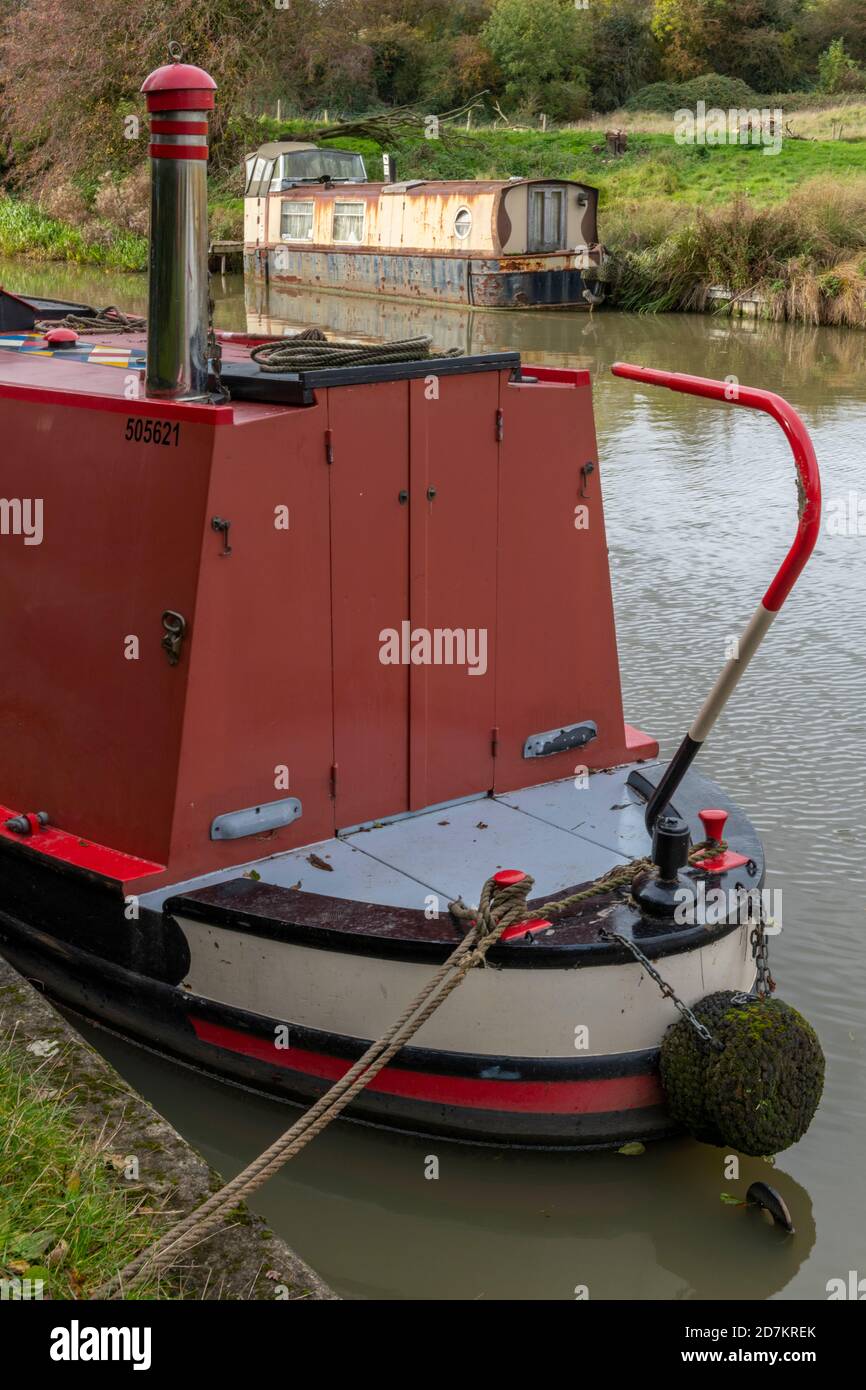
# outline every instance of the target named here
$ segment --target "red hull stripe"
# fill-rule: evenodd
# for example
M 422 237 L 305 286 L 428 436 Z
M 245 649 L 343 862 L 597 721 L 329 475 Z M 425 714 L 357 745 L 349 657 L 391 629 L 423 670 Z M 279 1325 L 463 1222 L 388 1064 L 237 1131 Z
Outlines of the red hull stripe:
M 123 882 L 161 872 L 164 866 L 84 839 L 49 825 L 38 829 L 26 836 L 7 830 L 5 821 L 21 813 L 0 805 L 0 839 L 15 843 L 47 857 L 105 877 Z
M 373 1092 L 469 1109 L 542 1114 L 600 1114 L 650 1107 L 664 1104 L 659 1079 L 653 1074 L 559 1082 L 484 1080 L 386 1067 L 367 1088 Z M 228 1051 L 325 1080 L 336 1081 L 350 1069 L 353 1061 L 295 1048 L 278 1049 L 269 1041 L 192 1016 L 190 1020 L 199 1040 Z

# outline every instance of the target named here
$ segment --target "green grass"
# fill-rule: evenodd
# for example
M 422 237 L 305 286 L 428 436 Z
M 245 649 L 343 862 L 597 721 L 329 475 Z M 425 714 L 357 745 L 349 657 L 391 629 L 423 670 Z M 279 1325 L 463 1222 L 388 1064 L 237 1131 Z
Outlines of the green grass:
M 133 233 L 101 224 L 94 227 L 78 228 L 47 215 L 32 203 L 0 196 L 0 254 L 8 256 L 19 255 L 45 260 L 61 260 L 131 271 L 145 269 L 147 262 L 147 241 Z
M 866 138 L 837 140 L 785 139 L 778 154 L 764 155 L 760 146 L 677 146 L 672 133 L 630 131 L 628 153 L 615 159 L 606 153 L 603 128 L 549 131 L 449 130 L 445 139 L 417 139 L 396 148 L 399 178 L 456 179 L 526 177 L 566 177 L 600 186 L 603 206 L 660 194 L 694 206 L 721 205 L 743 191 L 760 202 L 780 201 L 801 183 L 818 176 L 844 176 L 866 172 Z M 346 138 L 333 143 L 364 155 L 371 180 L 381 177 L 381 151 L 372 141 Z M 286 136 L 287 126 L 262 119 L 255 137 L 259 142 Z M 298 120 L 289 127 L 292 138 L 309 138 L 313 125 Z M 225 180 L 225 188 L 238 195 L 240 173 Z
M 55 1299 L 84 1298 L 156 1237 L 151 1218 L 142 1211 L 144 1196 L 128 1191 L 129 1185 L 106 1161 L 106 1145 L 79 1128 L 71 1117 L 68 1097 L 52 1091 L 49 1072 L 41 1085 L 39 1071 L 11 1043 L 0 1047 L 0 1277 L 44 1280 L 43 1296 Z M 128 1295 L 136 1299 L 155 1297 L 156 1284 L 144 1281 Z

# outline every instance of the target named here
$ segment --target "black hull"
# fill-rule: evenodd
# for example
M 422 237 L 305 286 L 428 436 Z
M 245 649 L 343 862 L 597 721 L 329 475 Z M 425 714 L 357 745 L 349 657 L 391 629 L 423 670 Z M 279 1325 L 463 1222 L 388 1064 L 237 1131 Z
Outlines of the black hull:
M 27 978 L 39 984 L 52 999 L 131 1041 L 222 1080 L 295 1105 L 309 1106 L 332 1082 L 255 1057 L 256 1042 L 272 1038 L 276 1022 L 192 995 L 177 987 L 121 967 L 0 914 L 0 952 Z M 584 1114 L 516 1113 L 366 1091 L 350 1106 L 346 1119 L 426 1136 L 505 1147 L 584 1149 L 615 1147 L 630 1140 L 652 1140 L 676 1132 L 662 1104 Z M 656 1088 L 657 1053 L 648 1052 L 593 1059 L 531 1061 L 522 1065 L 524 1079 L 564 1085 L 592 1082 L 620 1087 L 629 1080 Z M 309 1030 L 292 1029 L 313 1058 L 328 1057 L 342 1069 L 357 1058 L 366 1044 Z M 443 1054 L 408 1046 L 395 1065 L 422 1085 L 427 1077 L 434 1089 L 443 1072 Z M 447 1063 L 454 1078 L 472 1086 L 497 1066 L 498 1058 L 455 1055 Z M 219 1036 L 247 1042 L 248 1053 L 201 1039 L 190 1017 Z M 500 1065 L 514 1069 L 514 1062 L 503 1058 Z

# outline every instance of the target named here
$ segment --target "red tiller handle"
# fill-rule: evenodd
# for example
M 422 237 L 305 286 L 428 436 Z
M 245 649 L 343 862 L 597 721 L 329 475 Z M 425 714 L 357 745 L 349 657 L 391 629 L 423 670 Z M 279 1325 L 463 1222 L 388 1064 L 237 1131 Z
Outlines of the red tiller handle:
M 794 541 L 762 600 L 763 606 L 771 612 L 778 611 L 788 596 L 814 548 L 820 528 L 821 504 L 820 474 L 814 448 L 804 423 L 790 404 L 775 393 L 756 388 L 679 373 L 670 372 L 623 363 L 615 363 L 611 369 L 614 375 L 688 394 L 760 410 L 772 416 L 783 429 L 793 454 L 804 498 Z
M 815 545 L 820 528 L 821 494 L 819 470 L 812 442 L 800 417 L 784 399 L 769 391 L 699 377 L 616 362 L 611 369 L 616 376 L 705 398 L 760 410 L 772 416 L 783 429 L 794 456 L 801 493 L 798 524 L 795 539 L 740 640 L 736 654 L 729 658 L 658 784 L 648 797 L 645 822 L 651 833 L 699 751 L 803 569 Z

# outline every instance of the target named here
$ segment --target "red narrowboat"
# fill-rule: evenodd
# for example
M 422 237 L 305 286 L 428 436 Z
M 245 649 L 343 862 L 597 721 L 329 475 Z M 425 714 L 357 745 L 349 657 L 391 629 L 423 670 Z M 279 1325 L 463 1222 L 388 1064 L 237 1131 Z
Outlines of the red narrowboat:
M 661 765 L 656 740 L 625 721 L 589 374 L 534 366 L 511 353 L 415 358 L 267 372 L 231 334 L 218 347 L 207 325 L 206 128 L 215 85 L 202 70 L 174 62 L 147 78 L 154 197 L 147 332 L 89 336 L 33 322 L 0 335 L 0 651 L 0 951 L 65 1005 L 189 1066 L 296 1103 L 315 1099 L 384 1032 L 461 940 L 467 926 L 450 903 L 476 904 L 485 881 L 510 869 L 533 877 L 529 918 L 511 929 L 350 1107 L 350 1118 L 475 1142 L 582 1148 L 656 1137 L 672 1130 L 658 1076 L 658 1045 L 677 1008 L 648 972 L 653 969 L 686 1008 L 716 989 L 750 990 L 755 977 L 754 924 L 729 911 L 710 921 L 682 911 L 708 890 L 759 892 L 765 875 L 762 845 L 746 814 L 690 764 L 809 554 L 818 528 L 819 498 L 815 457 L 795 412 L 769 393 L 622 366 L 618 374 L 775 415 L 794 449 L 804 501 L 790 554 L 672 763 Z M 639 860 L 641 873 L 611 889 L 609 873 Z M 547 903 L 587 890 L 567 912 L 545 916 Z

